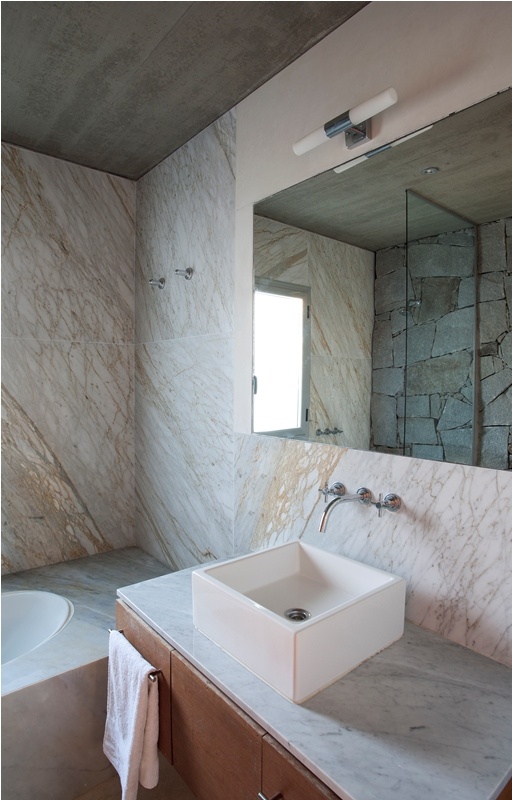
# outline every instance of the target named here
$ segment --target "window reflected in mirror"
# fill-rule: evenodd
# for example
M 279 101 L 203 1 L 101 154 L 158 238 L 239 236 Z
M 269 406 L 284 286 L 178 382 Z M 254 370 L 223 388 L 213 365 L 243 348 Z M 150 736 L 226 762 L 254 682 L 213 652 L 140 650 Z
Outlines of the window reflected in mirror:
M 254 306 L 254 332 L 253 431 L 259 433 L 267 433 L 282 436 L 300 436 L 307 434 L 309 395 L 309 341 L 310 293 L 309 288 L 265 279 L 255 281 Z

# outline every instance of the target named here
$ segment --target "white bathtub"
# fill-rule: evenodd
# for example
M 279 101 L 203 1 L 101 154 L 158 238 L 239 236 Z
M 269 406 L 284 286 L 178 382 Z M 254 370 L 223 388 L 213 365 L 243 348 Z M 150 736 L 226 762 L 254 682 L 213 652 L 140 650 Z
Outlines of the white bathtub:
M 2 593 L 1 602 L 2 630 L 1 634 L 2 652 L 2 665 L 7 663 L 34 650 L 54 636 L 65 627 L 72 617 L 74 612 L 73 604 L 65 598 L 53 593 L 41 591 L 16 591 Z

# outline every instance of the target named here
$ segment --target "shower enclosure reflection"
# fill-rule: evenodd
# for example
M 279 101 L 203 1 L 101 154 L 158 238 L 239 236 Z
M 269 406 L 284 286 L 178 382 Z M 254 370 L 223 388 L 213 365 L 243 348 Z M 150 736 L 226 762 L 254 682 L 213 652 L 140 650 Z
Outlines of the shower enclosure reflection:
M 254 276 L 309 286 L 311 293 L 310 405 L 307 429 L 298 435 L 316 442 L 505 469 L 511 468 L 512 434 L 512 128 L 502 122 L 512 117 L 512 94 L 510 90 L 434 124 L 433 129 L 338 174 L 333 169 L 256 204 L 254 220 Z
M 374 331 L 373 389 L 372 398 L 372 449 L 424 458 L 470 464 L 475 462 L 475 352 L 476 308 L 475 299 L 476 229 L 468 221 L 408 190 L 407 195 L 407 243 L 396 246 L 377 255 L 376 317 Z M 383 279 L 403 282 L 405 297 L 404 306 L 378 291 L 378 283 Z

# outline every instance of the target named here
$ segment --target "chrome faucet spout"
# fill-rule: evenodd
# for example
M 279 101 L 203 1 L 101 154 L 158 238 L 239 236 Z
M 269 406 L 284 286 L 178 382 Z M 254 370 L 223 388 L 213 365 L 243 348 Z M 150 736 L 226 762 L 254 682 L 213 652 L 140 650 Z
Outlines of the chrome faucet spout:
M 335 504 L 343 502 L 358 502 L 365 505 L 369 505 L 371 502 L 371 492 L 365 488 L 360 488 L 355 495 L 345 495 L 339 496 L 330 501 L 323 512 L 319 527 L 319 532 L 324 532 L 327 526 L 327 521 L 330 511 Z

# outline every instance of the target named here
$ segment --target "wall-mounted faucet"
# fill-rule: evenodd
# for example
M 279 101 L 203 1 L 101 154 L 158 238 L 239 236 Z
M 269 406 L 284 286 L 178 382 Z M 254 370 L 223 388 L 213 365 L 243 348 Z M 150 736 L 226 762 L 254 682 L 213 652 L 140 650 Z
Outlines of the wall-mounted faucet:
M 336 504 L 342 502 L 358 502 L 368 506 L 371 502 L 371 492 L 367 489 L 363 487 L 357 490 L 357 494 L 347 496 L 345 487 L 342 483 L 336 482 L 329 488 L 326 481 L 325 487 L 318 489 L 324 496 L 326 502 L 329 495 L 334 495 L 334 499 L 330 501 L 323 512 L 319 527 L 319 532 L 324 532 L 327 525 L 327 519 L 331 509 Z
M 324 532 L 327 525 L 327 519 L 331 509 L 336 504 L 340 502 L 353 502 L 357 501 L 364 505 L 373 505 L 377 508 L 379 517 L 381 517 L 383 508 L 396 513 L 401 507 L 401 500 L 399 496 L 393 493 L 388 494 L 383 498 L 381 493 L 377 502 L 373 501 L 371 491 L 364 487 L 358 489 L 356 494 L 347 496 L 345 487 L 341 482 L 335 482 L 330 488 L 326 480 L 324 486 L 317 490 L 324 496 L 326 504 L 328 496 L 334 496 L 334 499 L 330 501 L 323 512 L 319 527 L 319 532 Z

